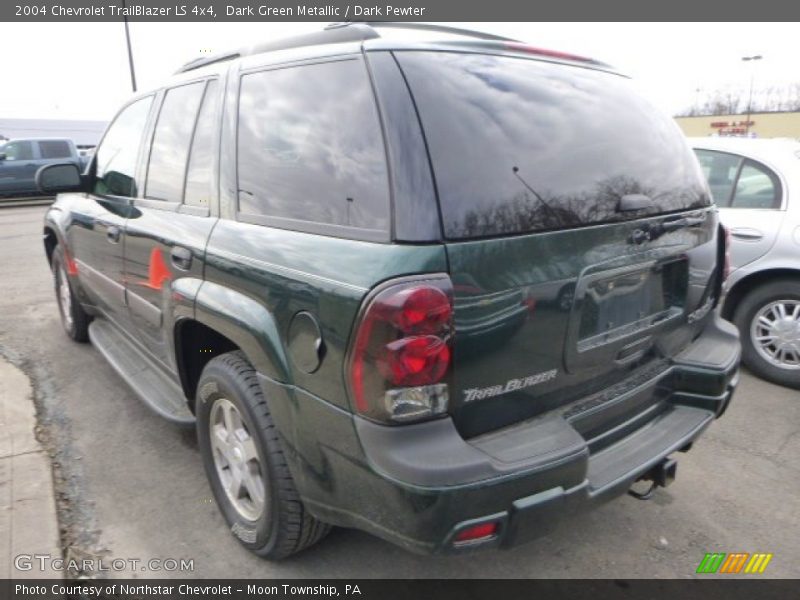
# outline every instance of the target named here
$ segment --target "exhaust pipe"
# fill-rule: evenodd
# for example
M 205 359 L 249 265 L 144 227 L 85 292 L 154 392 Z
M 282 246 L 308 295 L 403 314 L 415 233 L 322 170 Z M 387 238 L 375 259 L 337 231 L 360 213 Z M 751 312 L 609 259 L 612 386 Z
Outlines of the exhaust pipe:
M 666 487 L 672 483 L 675 479 L 677 470 L 677 461 L 674 459 L 665 458 L 649 471 L 640 477 L 637 481 L 651 481 L 651 486 L 646 492 L 638 492 L 632 489 L 628 490 L 629 495 L 641 500 L 647 500 L 651 498 L 654 492 L 657 487 Z

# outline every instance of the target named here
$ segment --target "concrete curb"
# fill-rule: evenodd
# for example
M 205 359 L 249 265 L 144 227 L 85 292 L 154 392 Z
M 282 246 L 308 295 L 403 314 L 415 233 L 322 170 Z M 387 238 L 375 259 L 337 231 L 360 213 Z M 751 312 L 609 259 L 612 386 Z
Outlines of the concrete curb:
M 0 358 L 0 579 L 61 577 L 61 573 L 48 568 L 41 570 L 32 555 L 44 555 L 54 558 L 61 558 L 60 542 L 50 460 L 35 436 L 36 419 L 31 385 L 26 375 L 4 359 Z M 15 558 L 21 555 L 30 557 L 31 569 L 23 571 L 15 568 Z

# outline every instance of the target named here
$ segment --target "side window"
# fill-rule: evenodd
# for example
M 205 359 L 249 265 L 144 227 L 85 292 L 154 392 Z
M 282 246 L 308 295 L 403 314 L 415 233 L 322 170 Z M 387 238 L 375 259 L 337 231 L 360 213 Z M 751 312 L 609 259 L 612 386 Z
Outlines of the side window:
M 38 142 L 41 159 L 50 159 L 71 158 L 72 154 L 70 146 L 68 142 L 64 140 L 44 140 Z
M 283 68 L 244 75 L 241 79 L 238 134 L 238 196 L 240 213 L 275 218 L 280 227 L 282 219 L 384 232 L 388 231 L 389 221 L 388 177 L 382 135 L 372 92 L 363 63 L 359 59 Z
M 155 129 L 148 165 L 145 197 L 154 199 L 178 202 L 182 201 L 184 179 L 194 125 L 205 85 L 205 81 L 169 89 L 166 93 L 159 114 Z
M 119 113 L 108 130 L 96 151 L 96 177 L 94 185 L 94 193 L 102 195 L 111 195 L 133 197 L 137 196 L 139 183 L 135 179 L 136 163 L 147 119 L 152 102 L 152 95 L 130 104 Z
M 744 164 L 740 172 L 732 202 L 730 207 L 741 208 L 776 209 L 781 207 L 780 183 L 776 175 L 762 166 L 748 160 Z
M 742 159 L 738 156 L 731 154 L 706 150 L 695 150 L 702 170 L 708 182 L 714 200 L 717 205 L 723 207 L 729 206 L 732 193 Z
M 191 147 L 191 152 L 187 169 L 184 203 L 188 205 L 207 207 L 212 196 L 212 168 L 215 148 L 213 146 L 214 136 L 217 126 L 217 82 L 213 79 L 207 85 L 203 101 L 197 121 Z
M 33 160 L 33 147 L 31 142 L 25 141 L 13 141 L 8 143 L 4 146 L 3 151 L 6 155 L 6 160 L 10 161 L 19 160 Z

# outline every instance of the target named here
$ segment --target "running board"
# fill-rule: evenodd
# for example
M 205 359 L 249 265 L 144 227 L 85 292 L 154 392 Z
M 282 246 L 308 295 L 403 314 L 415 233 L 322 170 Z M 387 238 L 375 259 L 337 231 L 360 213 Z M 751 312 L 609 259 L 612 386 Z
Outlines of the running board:
M 196 419 L 189 409 L 181 388 L 173 382 L 133 343 L 113 325 L 105 320 L 95 318 L 89 326 L 89 336 L 92 343 L 145 404 L 160 416 L 174 423 L 184 426 L 192 426 Z

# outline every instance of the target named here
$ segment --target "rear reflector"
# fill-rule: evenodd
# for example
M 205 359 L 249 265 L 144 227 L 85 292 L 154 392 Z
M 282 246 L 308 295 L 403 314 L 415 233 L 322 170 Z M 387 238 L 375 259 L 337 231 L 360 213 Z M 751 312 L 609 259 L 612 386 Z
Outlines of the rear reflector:
M 498 530 L 498 522 L 490 522 L 476 525 L 467 528 L 459 532 L 454 539 L 454 544 L 458 544 L 489 539 L 495 536 Z

